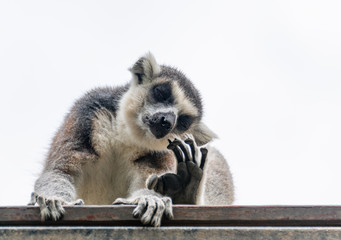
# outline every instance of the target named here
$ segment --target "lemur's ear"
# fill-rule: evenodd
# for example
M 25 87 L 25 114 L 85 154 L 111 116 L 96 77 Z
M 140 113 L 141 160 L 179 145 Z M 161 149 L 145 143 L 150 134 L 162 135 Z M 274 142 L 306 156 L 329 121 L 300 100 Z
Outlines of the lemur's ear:
M 198 146 L 200 146 L 204 145 L 208 143 L 214 139 L 217 138 L 217 135 L 204 124 L 205 123 L 199 122 L 198 124 L 194 125 L 192 130 L 192 134 Z
M 161 70 L 160 66 L 157 63 L 153 55 L 149 52 L 144 56 L 139 59 L 129 70 L 132 72 L 134 80 L 135 80 L 137 84 L 141 84 L 145 83 L 150 82 L 160 74 Z

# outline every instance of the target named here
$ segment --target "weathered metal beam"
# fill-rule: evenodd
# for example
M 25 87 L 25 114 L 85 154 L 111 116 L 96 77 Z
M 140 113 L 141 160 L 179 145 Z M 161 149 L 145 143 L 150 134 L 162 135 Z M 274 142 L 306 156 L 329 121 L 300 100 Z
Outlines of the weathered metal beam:
M 276 240 L 280 239 L 291 240 L 309 240 L 313 239 L 316 240 L 320 239 L 337 240 L 341 239 L 341 227 L 249 227 L 162 227 L 158 228 L 146 227 L 119 227 L 115 226 L 103 227 L 96 227 L 92 226 L 82 227 L 78 226 L 68 227 L 54 226 L 56 227 L 46 227 L 37 226 L 35 227 L 0 227 L 0 239 L 23 240 L 35 240 L 72 239 L 76 240 L 81 239 L 125 239 L 129 240 L 134 239 L 163 240 L 169 239 L 186 240 L 211 239 L 218 240 L 222 239 L 237 240 L 251 239 L 254 240 L 259 239 Z
M 174 220 L 164 220 L 162 226 L 263 226 L 325 226 L 323 227 L 341 226 L 341 206 L 218 206 L 175 205 L 173 209 L 174 213 Z M 39 211 L 39 207 L 27 206 L 16 206 L 0 207 L 0 226 L 13 226 L 17 225 L 24 226 L 32 225 L 47 226 L 84 226 L 88 225 L 97 226 L 141 226 L 140 221 L 132 217 L 133 206 L 118 206 L 114 205 L 96 206 L 75 206 L 65 207 L 66 213 L 64 217 L 58 222 L 50 221 L 41 222 Z

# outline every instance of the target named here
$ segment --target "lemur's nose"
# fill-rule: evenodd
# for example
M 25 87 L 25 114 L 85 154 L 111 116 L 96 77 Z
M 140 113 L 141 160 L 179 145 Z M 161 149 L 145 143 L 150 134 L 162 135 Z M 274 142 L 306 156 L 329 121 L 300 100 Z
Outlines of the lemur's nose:
M 174 126 L 176 117 L 174 113 L 172 112 L 169 112 L 165 113 L 157 113 L 153 115 L 150 117 L 146 117 L 145 119 L 145 123 L 147 123 L 151 131 L 156 138 L 161 138 L 168 134 Z

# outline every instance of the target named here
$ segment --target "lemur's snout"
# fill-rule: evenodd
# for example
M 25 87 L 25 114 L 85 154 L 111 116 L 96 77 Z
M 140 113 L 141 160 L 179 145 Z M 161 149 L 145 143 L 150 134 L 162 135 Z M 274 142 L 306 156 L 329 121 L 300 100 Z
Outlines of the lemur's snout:
M 156 138 L 161 138 L 168 134 L 172 129 L 175 123 L 176 118 L 175 114 L 171 112 L 166 112 L 168 113 L 157 113 L 151 116 L 148 116 L 144 117 L 143 121 L 148 125 L 151 131 Z

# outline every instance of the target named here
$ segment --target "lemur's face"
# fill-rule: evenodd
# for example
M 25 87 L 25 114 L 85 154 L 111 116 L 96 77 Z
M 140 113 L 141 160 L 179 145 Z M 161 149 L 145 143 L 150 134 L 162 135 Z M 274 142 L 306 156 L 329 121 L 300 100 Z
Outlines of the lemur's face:
M 191 129 L 192 125 L 199 121 L 199 111 L 190 100 L 188 100 L 182 88 L 181 89 L 176 81 L 169 80 L 165 78 L 156 78 L 153 82 L 131 86 L 131 87 L 127 94 L 126 107 L 125 109 L 126 123 L 132 137 L 133 137 L 142 145 L 146 144 L 156 149 L 164 149 L 168 144 L 168 139 L 180 138 L 184 138 L 184 135 L 189 134 Z
M 214 134 L 200 123 L 202 112 L 201 100 L 198 92 L 185 76 L 180 72 L 173 68 L 158 65 L 152 55 L 148 55 L 138 60 L 134 65 L 131 70 L 133 74 L 133 80 L 127 93 L 124 95 L 120 105 L 120 112 L 123 113 L 123 120 L 127 130 L 129 139 L 141 147 L 148 148 L 152 150 L 165 150 L 168 143 L 168 139 L 178 138 L 182 139 L 189 135 L 193 135 L 199 143 L 203 144 L 211 140 Z
M 142 123 L 143 127 L 145 127 L 158 139 L 165 137 L 169 133 L 175 128 L 177 120 L 178 110 L 174 105 L 174 95 L 172 91 L 172 87 L 170 82 L 166 82 L 162 83 L 158 83 L 151 87 L 147 96 L 145 103 L 144 109 L 140 115 L 139 119 Z
M 145 100 L 140 112 L 138 121 L 144 130 L 151 133 L 157 140 L 165 137 L 169 134 L 180 135 L 186 132 L 191 126 L 195 122 L 199 119 L 198 110 L 186 97 L 184 92 L 175 81 L 162 81 L 162 79 L 156 82 L 149 87 Z

